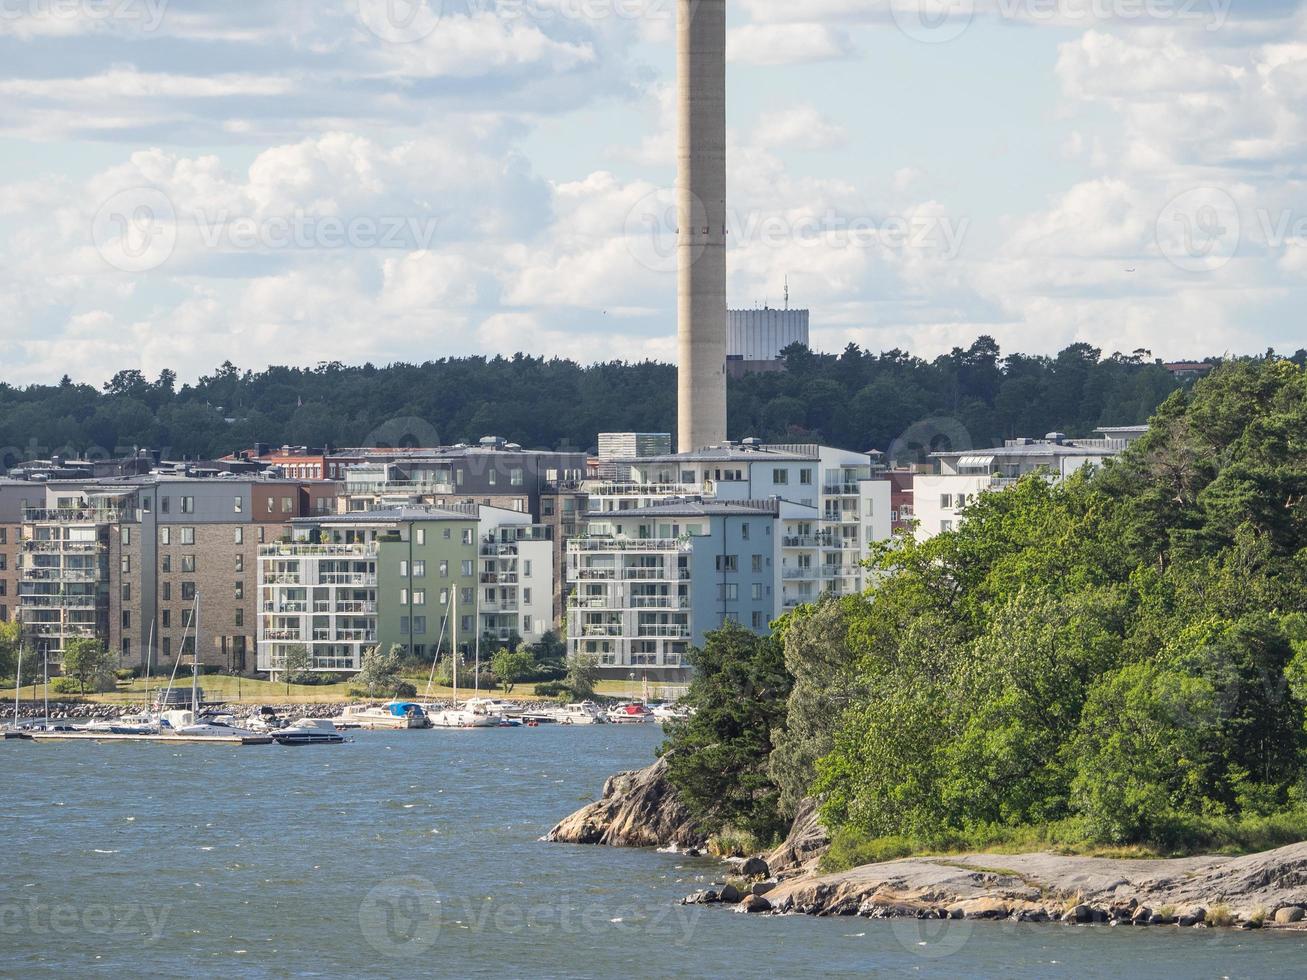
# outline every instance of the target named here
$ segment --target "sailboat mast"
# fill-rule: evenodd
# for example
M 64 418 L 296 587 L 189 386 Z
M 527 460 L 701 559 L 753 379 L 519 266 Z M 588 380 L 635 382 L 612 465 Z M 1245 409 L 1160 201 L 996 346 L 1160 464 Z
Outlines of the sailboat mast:
M 48 730 L 49 724 L 49 685 L 48 662 L 48 645 L 44 647 L 43 669 L 44 681 L 44 708 L 45 726 Z
M 19 705 L 20 701 L 22 657 L 23 649 L 21 640 L 18 646 L 18 657 L 15 684 L 14 715 L 14 727 L 17 728 L 19 724 Z
M 454 707 L 457 708 L 458 698 L 458 668 L 461 654 L 457 640 L 456 630 L 452 635 L 454 639 L 452 643 L 453 667 L 453 697 Z M 452 598 L 455 617 L 457 616 L 457 602 L 458 600 L 457 591 L 455 591 Z
M 197 589 L 195 600 L 194 620 L 195 626 L 193 641 L 193 672 L 192 695 L 192 712 L 197 723 L 199 718 L 198 703 L 198 676 L 199 666 L 198 653 L 200 630 L 200 595 Z
M 153 640 L 155 625 L 153 618 L 151 621 L 146 650 L 144 680 L 144 688 L 146 700 L 146 712 L 148 715 L 149 709 L 149 689 Z

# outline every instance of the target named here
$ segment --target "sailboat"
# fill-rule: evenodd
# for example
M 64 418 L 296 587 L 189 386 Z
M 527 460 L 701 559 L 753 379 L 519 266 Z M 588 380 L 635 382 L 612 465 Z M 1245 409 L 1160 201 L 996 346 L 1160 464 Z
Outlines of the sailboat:
M 4 730 L 4 740 L 22 739 L 22 734 L 19 723 L 22 658 L 22 646 L 21 641 L 18 646 L 18 657 L 15 682 L 15 690 L 13 724 Z
M 460 709 L 458 701 L 458 671 L 460 656 L 456 642 L 452 642 L 453 668 L 453 706 L 449 709 L 433 713 L 431 719 L 433 727 L 462 729 L 499 727 L 501 718 L 473 705 Z M 449 616 L 457 616 L 457 589 L 452 592 L 451 603 L 452 611 Z M 480 633 L 478 629 L 476 641 L 476 661 L 479 689 L 479 657 Z

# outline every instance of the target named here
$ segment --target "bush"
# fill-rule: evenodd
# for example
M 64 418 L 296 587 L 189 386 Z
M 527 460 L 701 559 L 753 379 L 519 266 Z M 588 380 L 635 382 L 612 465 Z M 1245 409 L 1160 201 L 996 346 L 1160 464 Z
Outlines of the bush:
M 139 676 L 139 668 L 121 668 L 114 671 L 114 675 L 117 680 L 127 682 L 134 680 Z
M 534 691 L 535 696 L 543 698 L 558 698 L 565 695 L 570 696 L 571 692 L 570 688 L 564 683 L 560 681 L 550 681 L 545 683 L 535 684 Z
M 76 678 L 68 677 L 57 677 L 50 680 L 49 687 L 51 693 L 58 694 L 78 694 L 82 693 L 81 685 Z
M 910 856 L 919 849 L 912 840 L 901 836 L 888 836 L 868 839 L 854 828 L 842 828 L 833 835 L 831 845 L 821 862 L 821 870 L 833 873 L 864 865 L 894 860 Z

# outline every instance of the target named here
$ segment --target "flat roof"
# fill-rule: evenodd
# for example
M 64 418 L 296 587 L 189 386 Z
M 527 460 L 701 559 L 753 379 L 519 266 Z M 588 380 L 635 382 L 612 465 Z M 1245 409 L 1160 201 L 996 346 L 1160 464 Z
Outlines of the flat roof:
M 587 517 L 596 519 L 605 518 L 678 517 L 744 516 L 753 515 L 775 517 L 778 512 L 778 506 L 769 502 L 747 503 L 682 501 L 618 511 L 600 511 L 587 513 Z
M 308 525 L 344 524 L 401 523 L 411 521 L 440 521 L 445 520 L 474 521 L 478 520 L 479 513 L 434 507 L 398 507 L 364 511 L 355 511 L 342 514 L 328 514 L 294 519 L 292 523 Z

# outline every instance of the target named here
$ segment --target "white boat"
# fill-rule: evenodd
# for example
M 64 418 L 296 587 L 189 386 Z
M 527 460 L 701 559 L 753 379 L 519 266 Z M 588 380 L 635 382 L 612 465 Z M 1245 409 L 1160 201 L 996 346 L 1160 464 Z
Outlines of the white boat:
M 693 710 L 688 707 L 673 703 L 661 703 L 652 707 L 653 721 L 661 724 L 671 722 L 688 720 L 693 714 Z
M 557 716 L 559 723 L 565 725 L 590 725 L 603 724 L 608 721 L 602 708 L 593 702 L 587 701 L 566 705 L 558 711 Z
M 647 706 L 639 702 L 631 702 L 614 707 L 608 713 L 608 722 L 616 724 L 644 724 L 652 720 L 654 716 Z
M 432 720 L 422 706 L 413 702 L 395 701 L 380 706 L 368 705 L 348 705 L 334 724 L 339 728 L 357 728 L 367 730 L 402 730 L 430 728 Z
M 159 730 L 159 726 L 151 720 L 147 720 L 145 716 L 127 716 L 117 719 L 99 719 L 78 727 L 78 731 L 105 734 L 138 735 L 156 734 Z
M 456 707 L 436 712 L 431 718 L 433 726 L 439 728 L 457 728 L 461 729 L 480 728 L 495 728 L 500 727 L 500 716 L 483 711 L 475 711 L 468 708 L 461 708 Z
M 272 737 L 278 744 L 295 746 L 317 744 L 340 744 L 347 740 L 340 734 L 330 720 L 303 718 L 287 726 L 272 733 Z

